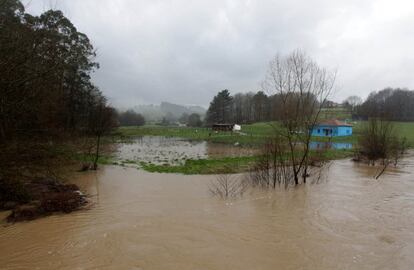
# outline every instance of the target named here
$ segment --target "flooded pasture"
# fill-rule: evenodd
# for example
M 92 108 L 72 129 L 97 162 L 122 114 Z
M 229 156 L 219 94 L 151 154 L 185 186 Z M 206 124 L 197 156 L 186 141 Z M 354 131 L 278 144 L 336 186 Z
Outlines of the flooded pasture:
M 305 185 L 287 190 L 264 191 L 260 190 L 251 190 L 239 199 L 225 201 L 209 195 L 208 186 L 214 176 L 188 176 L 173 174 L 154 174 L 135 169 L 116 166 L 107 166 L 95 173 L 78 174 L 73 181 L 92 196 L 93 205 L 89 210 L 47 217 L 30 222 L 0 226 L 0 269 L 7 269 L 336 269 L 412 269 L 414 262 L 414 157 L 409 157 L 402 168 L 390 170 L 378 180 L 374 180 L 375 168 L 355 164 L 347 160 L 335 161 L 330 167 L 327 180 L 315 185 Z
M 150 136 L 145 136 L 141 137 L 135 138 L 132 141 L 118 144 L 116 155 L 117 159 L 126 161 L 143 162 L 157 164 L 179 165 L 184 163 L 187 159 L 204 159 L 208 158 L 233 157 L 252 155 L 259 151 L 255 149 L 243 147 L 233 145 L 213 143 L 205 141 L 194 141 L 186 139 L 174 137 Z

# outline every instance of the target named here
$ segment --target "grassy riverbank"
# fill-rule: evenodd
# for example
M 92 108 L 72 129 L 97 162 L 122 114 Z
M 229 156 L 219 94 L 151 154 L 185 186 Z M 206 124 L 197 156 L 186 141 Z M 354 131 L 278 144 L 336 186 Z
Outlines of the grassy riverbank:
M 141 163 L 141 167 L 147 171 L 151 172 L 170 173 L 195 174 L 210 174 L 231 173 L 235 173 L 248 171 L 250 167 L 259 157 L 253 156 L 247 156 L 245 157 L 228 157 L 216 159 L 212 159 L 186 160 L 183 165 L 158 165 L 147 163 Z
M 249 171 L 254 164 L 260 157 L 258 156 L 246 156 L 244 157 L 228 157 L 216 159 L 210 159 L 188 160 L 182 165 L 159 165 L 148 163 L 141 163 L 140 166 L 147 171 L 151 172 L 166 173 L 198 174 L 209 174 L 232 173 L 240 173 Z M 324 153 L 322 158 L 328 160 L 338 159 L 350 157 L 354 154 L 351 150 L 329 150 Z

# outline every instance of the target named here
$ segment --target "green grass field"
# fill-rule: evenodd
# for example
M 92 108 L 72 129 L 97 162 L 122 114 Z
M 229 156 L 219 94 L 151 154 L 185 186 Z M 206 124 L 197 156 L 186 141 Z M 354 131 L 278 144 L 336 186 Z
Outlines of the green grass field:
M 328 119 L 336 119 L 343 120 L 350 119 L 352 118 L 351 113 L 350 111 L 344 108 L 323 108 L 319 116 L 321 120 Z
M 277 127 L 276 123 L 266 122 L 264 123 L 258 123 L 247 125 L 242 125 L 242 133 L 220 132 L 216 133 L 208 128 L 172 127 L 153 126 L 133 127 L 121 127 L 114 133 L 121 138 L 126 139 L 139 136 L 155 136 L 178 137 L 193 140 L 204 140 L 212 142 L 221 143 L 233 144 L 237 143 L 242 146 L 261 146 L 266 140 L 268 138 L 274 134 Z M 358 140 L 358 136 L 366 122 L 353 122 L 354 127 L 352 136 L 336 137 L 331 138 L 317 137 L 313 137 L 312 140 L 317 141 L 347 142 L 356 144 Z M 395 122 L 395 128 L 399 137 L 405 137 L 410 147 L 414 147 L 414 122 Z
M 159 165 L 148 163 L 139 163 L 140 167 L 150 172 L 167 173 L 197 174 L 209 174 L 232 173 L 239 173 L 249 171 L 250 169 L 259 158 L 259 156 L 245 156 L 243 157 L 228 157 L 213 159 L 188 160 L 182 165 L 169 165 L 167 164 Z M 328 160 L 339 159 L 352 156 L 353 152 L 350 150 L 327 150 L 321 158 Z M 312 151 L 311 155 L 317 153 Z
M 211 129 L 207 128 L 173 127 L 152 126 L 134 127 L 120 127 L 114 134 L 121 140 L 127 140 L 134 137 L 141 136 L 160 136 L 185 138 L 191 140 L 204 140 L 217 143 L 232 144 L 237 144 L 241 146 L 259 147 L 265 143 L 267 138 L 271 137 L 277 127 L 277 123 L 256 123 L 248 125 L 242 125 L 242 134 L 227 132 L 221 132 L 215 133 Z M 250 166 L 254 164 L 258 157 L 247 156 L 245 157 L 229 157 L 214 159 L 187 160 L 183 165 L 176 166 L 167 164 L 161 165 L 157 165 L 149 163 L 139 163 L 137 165 L 146 170 L 152 172 L 176 173 L 191 174 L 213 174 L 226 172 L 231 173 L 243 172 L 248 170 Z M 313 141 L 347 142 L 357 146 L 358 138 L 363 126 L 368 122 L 353 122 L 354 127 L 352 136 L 328 138 L 318 137 L 312 137 Z M 414 147 L 414 123 L 402 122 L 395 122 L 395 126 L 398 136 L 406 138 L 410 148 Z M 353 155 L 353 150 L 339 150 L 332 149 L 324 153 L 326 159 L 337 159 L 349 157 Z
M 243 126 L 243 132 L 242 134 L 227 132 L 221 132 L 215 133 L 209 128 L 172 127 L 153 126 L 133 127 L 121 127 L 113 134 L 118 136 L 122 139 L 126 139 L 139 136 L 154 136 L 177 137 L 193 140 L 204 140 L 217 143 L 233 144 L 237 143 L 243 146 L 260 146 L 271 133 L 272 135 L 272 128 L 270 124 L 266 123 L 259 123 L 252 125 L 247 125 Z

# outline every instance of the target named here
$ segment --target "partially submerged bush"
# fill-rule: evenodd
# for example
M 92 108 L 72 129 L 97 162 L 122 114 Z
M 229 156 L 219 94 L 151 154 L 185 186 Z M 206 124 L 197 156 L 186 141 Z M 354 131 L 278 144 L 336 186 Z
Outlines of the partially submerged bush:
M 289 146 L 285 139 L 281 136 L 276 136 L 273 138 L 269 139 L 265 145 L 263 146 L 261 155 L 259 159 L 255 164 L 252 169 L 249 176 L 252 185 L 270 188 L 275 188 L 278 186 L 282 186 L 286 188 L 290 186 L 294 186 L 298 184 L 295 178 L 295 172 L 302 179 L 302 183 L 306 183 L 307 179 L 312 173 L 316 176 L 312 178 L 312 182 L 319 181 L 326 164 L 326 160 L 323 156 L 327 149 L 320 149 L 305 156 L 302 156 L 301 149 L 299 148 L 292 152 L 289 148 Z M 292 159 L 296 159 L 302 157 L 304 160 L 293 165 L 292 163 Z M 291 157 L 291 155 L 295 155 L 295 157 Z
M 388 165 L 391 164 L 397 165 L 399 160 L 404 154 L 407 147 L 406 140 L 407 139 L 398 137 L 395 125 L 390 121 L 379 118 L 373 118 L 368 121 L 368 123 L 363 129 L 358 141 L 358 148 L 355 159 L 356 161 L 365 160 L 374 165 L 378 161 L 384 166 L 383 169 L 376 177 L 377 178 L 383 173 Z
M 370 119 L 368 123 L 364 128 L 359 139 L 358 144 L 359 148 L 357 152 L 361 157 L 366 159 L 369 161 L 374 162 L 378 160 L 384 161 L 391 160 L 398 160 L 404 153 L 407 147 L 405 138 L 399 138 L 397 135 L 397 131 L 393 123 L 389 121 L 384 120 L 375 118 L 376 119 Z
M 294 183 L 294 176 L 292 171 L 289 165 L 289 161 L 286 157 L 287 147 L 282 138 L 279 136 L 268 140 L 268 141 L 263 147 L 261 156 L 254 166 L 252 171 L 250 172 L 250 176 L 251 182 L 253 186 L 271 187 L 275 188 L 277 185 L 281 185 L 287 186 Z

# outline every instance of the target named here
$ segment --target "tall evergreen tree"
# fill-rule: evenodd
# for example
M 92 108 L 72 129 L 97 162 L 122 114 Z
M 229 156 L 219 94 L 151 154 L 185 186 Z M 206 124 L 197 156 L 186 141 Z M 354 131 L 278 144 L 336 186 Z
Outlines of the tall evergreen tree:
M 215 96 L 210 104 L 209 108 L 207 112 L 206 120 L 207 124 L 220 123 L 229 123 L 233 121 L 233 114 L 232 116 L 233 108 L 233 98 L 230 93 L 227 89 L 221 91 Z

